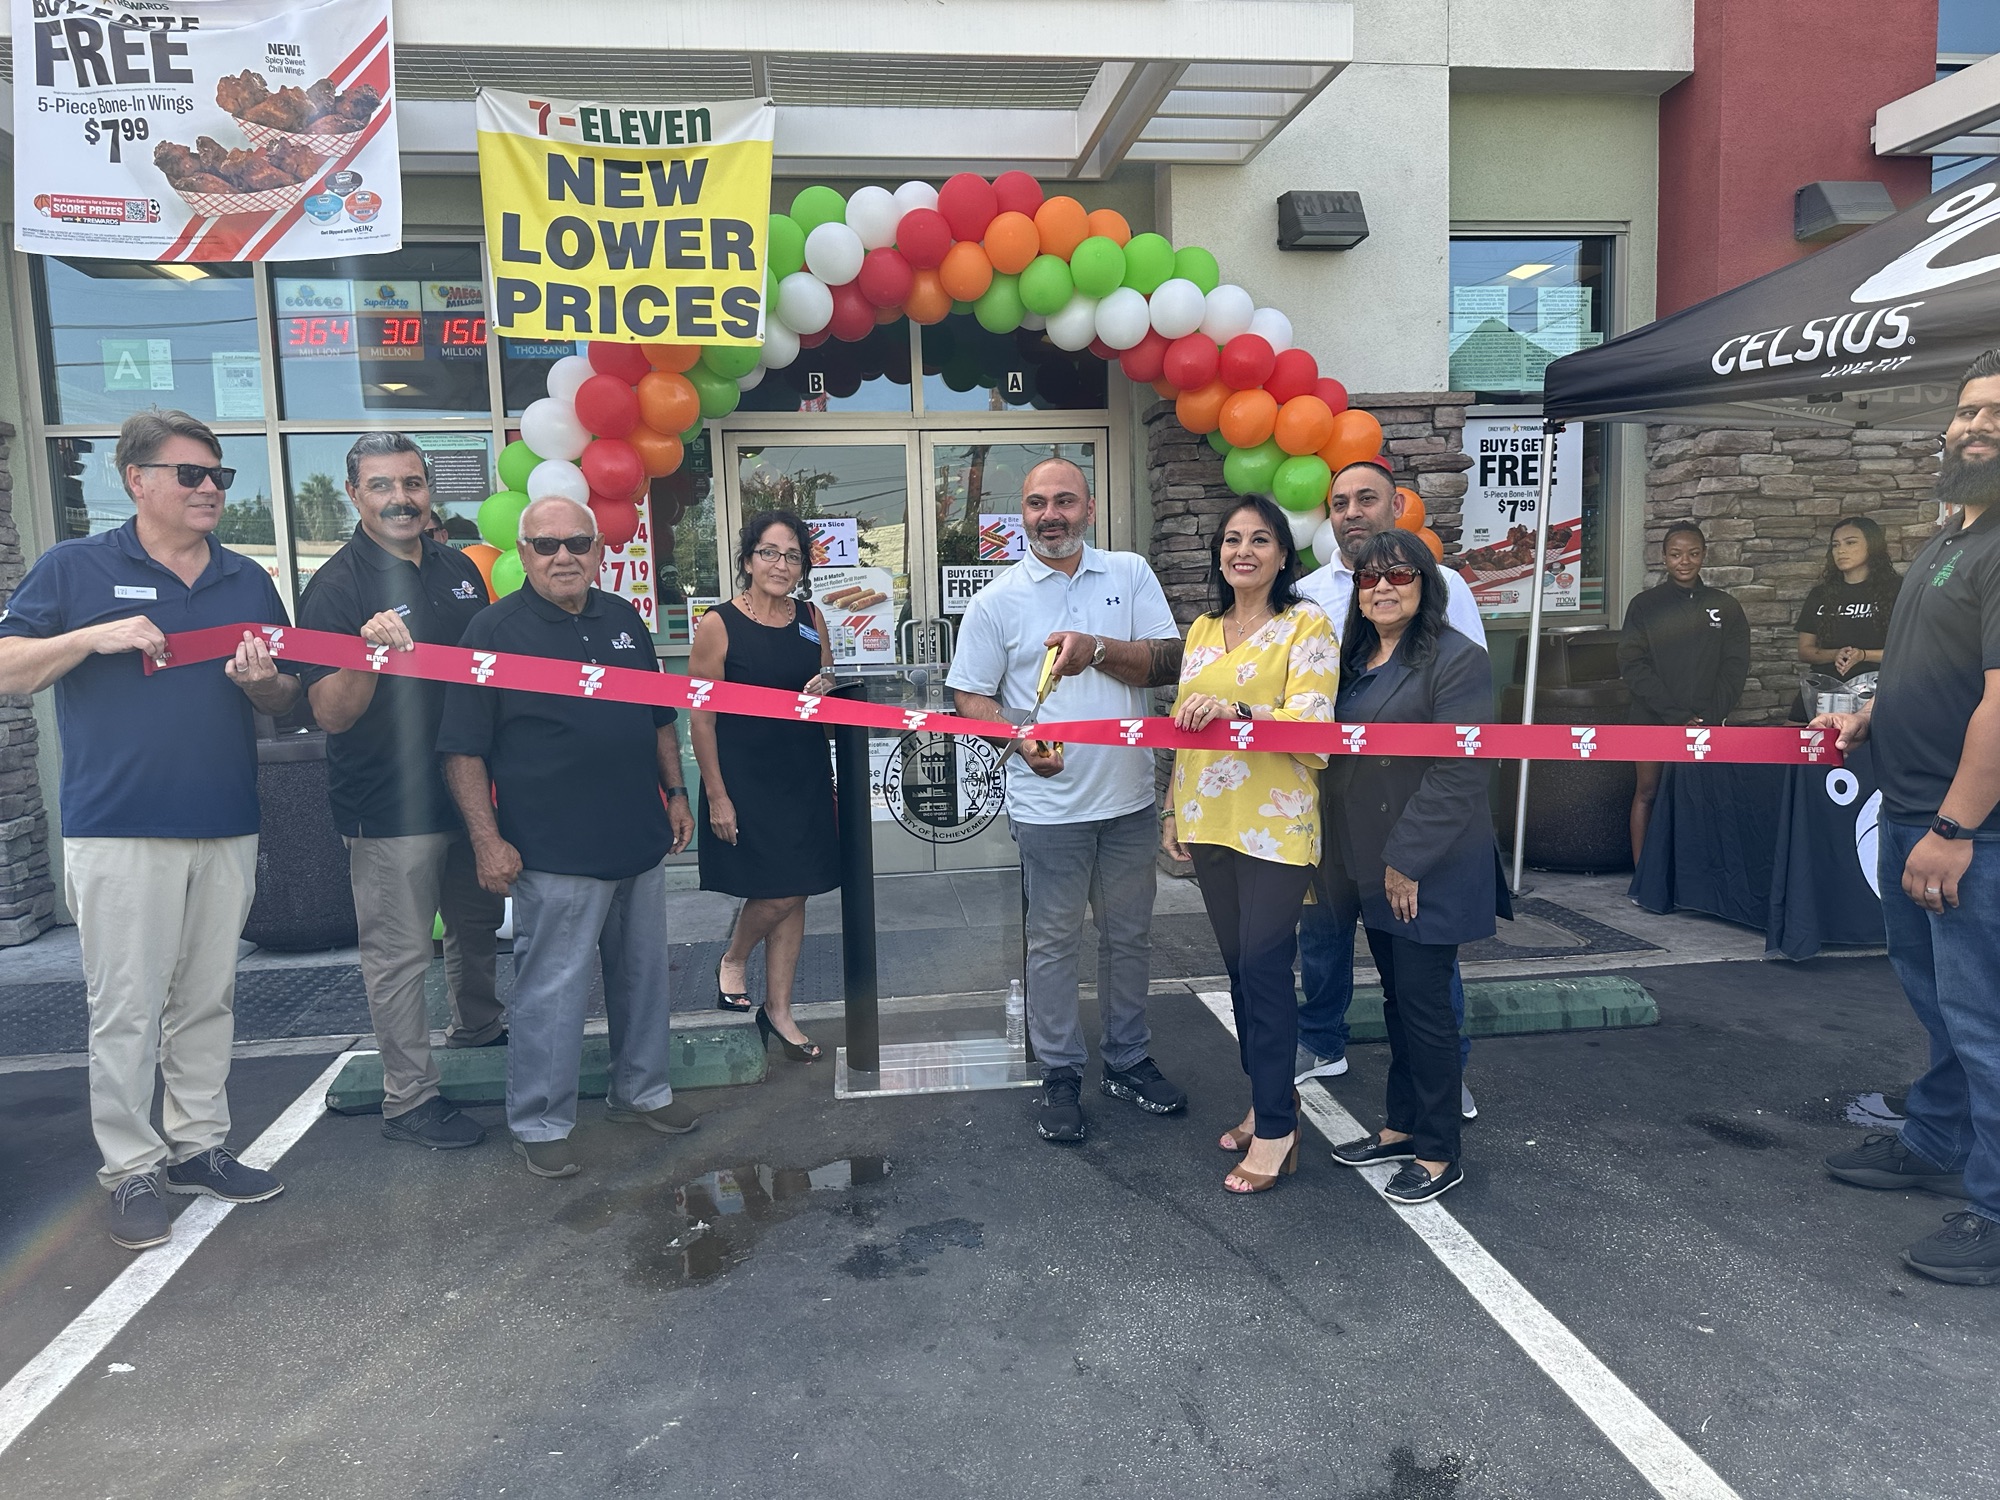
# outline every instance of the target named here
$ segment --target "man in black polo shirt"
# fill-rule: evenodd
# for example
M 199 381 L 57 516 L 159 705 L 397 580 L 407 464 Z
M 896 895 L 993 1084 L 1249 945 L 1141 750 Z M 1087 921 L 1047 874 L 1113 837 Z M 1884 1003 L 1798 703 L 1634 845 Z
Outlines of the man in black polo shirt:
M 1892 613 L 1876 696 L 1861 714 L 1822 714 L 1813 725 L 1839 728 L 1841 747 L 1872 737 L 1882 801 L 1878 825 L 1879 881 L 1891 961 L 1931 1042 L 1931 1066 L 1910 1088 L 1901 1132 L 1868 1136 L 1860 1147 L 1826 1158 L 1834 1177 L 1870 1188 L 1925 1189 L 1968 1200 L 1968 1209 L 1947 1216 L 1945 1228 L 1909 1247 L 1902 1257 L 1914 1270 L 1943 1282 L 2000 1285 L 2000 812 L 2000 520 L 2000 351 L 1987 351 L 1968 369 L 1945 438 L 1936 493 L 1940 502 L 1962 508 L 1908 567 Z
M 309 665 L 302 670 L 315 718 L 328 733 L 329 797 L 336 826 L 348 847 L 363 974 L 383 1069 L 383 1134 L 390 1139 L 445 1150 L 477 1145 L 485 1132 L 443 1100 L 432 1054 L 424 987 L 435 917 L 442 914 L 447 982 L 453 1018 L 448 1045 L 477 1046 L 504 1039 L 503 1016 L 495 991 L 495 930 L 503 915 L 502 899 L 480 888 L 472 849 L 434 753 L 446 693 L 442 682 Z M 319 568 L 300 602 L 300 624 L 309 629 L 360 635 L 378 650 L 412 650 L 414 643 L 456 645 L 488 600 L 479 571 L 463 554 L 424 535 L 432 513 L 428 466 L 422 450 L 404 433 L 375 432 L 357 439 L 346 457 L 347 492 L 361 519 L 350 541 Z
M 565 1177 L 579 1170 L 568 1138 L 574 1126 L 584 1018 L 594 956 L 601 961 L 613 1052 L 605 1118 L 678 1134 L 693 1128 L 698 1116 L 673 1098 L 667 1069 L 671 1042 L 663 857 L 684 848 L 693 834 L 672 709 L 455 682 L 449 686 L 438 746 L 487 890 L 514 897 L 516 983 L 511 999 L 506 1111 L 516 1150 L 538 1177 Z M 624 601 L 594 588 L 603 547 L 589 509 L 565 499 L 531 503 L 521 518 L 519 550 L 527 584 L 476 616 L 461 643 L 470 649 L 658 671 L 651 639 L 638 613 Z

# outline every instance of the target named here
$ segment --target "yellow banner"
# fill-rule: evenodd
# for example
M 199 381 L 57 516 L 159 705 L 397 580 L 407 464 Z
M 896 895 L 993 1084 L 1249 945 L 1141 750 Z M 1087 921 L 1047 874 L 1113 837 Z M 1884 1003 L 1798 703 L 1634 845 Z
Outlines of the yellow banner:
M 477 105 L 479 166 L 492 280 L 491 331 L 511 338 L 758 346 L 762 341 L 775 108 L 765 99 L 667 106 L 551 99 L 482 88 Z

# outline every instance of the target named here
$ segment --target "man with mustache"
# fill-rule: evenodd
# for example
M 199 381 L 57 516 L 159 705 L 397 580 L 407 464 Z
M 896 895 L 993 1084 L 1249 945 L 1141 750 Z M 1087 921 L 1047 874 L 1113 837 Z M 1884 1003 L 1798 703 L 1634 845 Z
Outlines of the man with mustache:
M 444 782 L 435 748 L 446 696 L 443 683 L 370 671 L 307 666 L 303 671 L 314 716 L 328 735 L 329 798 L 337 829 L 348 847 L 363 975 L 384 1072 L 383 1136 L 436 1150 L 477 1146 L 485 1132 L 441 1097 L 424 992 L 435 919 L 441 912 L 451 1021 L 447 1046 L 486 1046 L 506 1041 L 504 1018 L 495 988 L 495 931 L 503 916 L 503 898 L 482 889 L 464 825 Z M 346 457 L 346 491 L 360 518 L 351 540 L 318 568 L 300 603 L 303 628 L 355 635 L 386 651 L 408 652 L 418 643 L 456 646 L 488 599 L 480 572 L 462 553 L 425 535 L 432 518 L 429 468 L 423 451 L 402 432 L 372 432 L 357 439 Z
M 1935 497 L 1960 509 L 1908 567 L 1893 611 L 1876 696 L 1860 714 L 1821 714 L 1812 725 L 1837 728 L 1841 748 L 1872 738 L 1881 796 L 1878 871 L 1890 959 L 1930 1042 L 1930 1067 L 1910 1088 L 1900 1132 L 1867 1136 L 1859 1147 L 1826 1158 L 1828 1170 L 1842 1181 L 1876 1189 L 1922 1189 L 1967 1200 L 1967 1209 L 1947 1215 L 1944 1228 L 1904 1250 L 1904 1263 L 1932 1279 L 1963 1285 L 2000 1285 L 2000 812 L 2000 520 L 2000 350 L 1988 350 L 1967 369 L 1944 440 Z

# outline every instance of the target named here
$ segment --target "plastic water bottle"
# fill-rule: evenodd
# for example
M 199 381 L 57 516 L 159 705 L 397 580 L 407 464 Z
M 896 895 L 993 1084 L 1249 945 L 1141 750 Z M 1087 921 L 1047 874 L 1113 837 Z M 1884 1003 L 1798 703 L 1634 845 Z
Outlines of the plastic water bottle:
M 1025 1045 L 1025 1008 L 1022 982 L 1017 979 L 1011 981 L 1005 1007 L 1005 1036 L 1009 1047 L 1021 1047 Z

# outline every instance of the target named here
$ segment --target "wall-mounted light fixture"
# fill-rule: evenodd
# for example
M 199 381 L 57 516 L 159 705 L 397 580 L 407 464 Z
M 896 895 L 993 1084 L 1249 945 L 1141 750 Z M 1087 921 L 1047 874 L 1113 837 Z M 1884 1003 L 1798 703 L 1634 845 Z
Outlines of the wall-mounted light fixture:
M 1819 243 L 1837 240 L 1893 215 L 1896 210 L 1885 185 L 1876 180 L 1858 181 L 1816 181 L 1796 190 L 1794 206 L 1794 238 L 1800 242 Z
M 1347 250 L 1363 241 L 1369 232 L 1360 193 L 1352 191 L 1290 191 L 1278 196 L 1278 247 L 1283 250 Z

